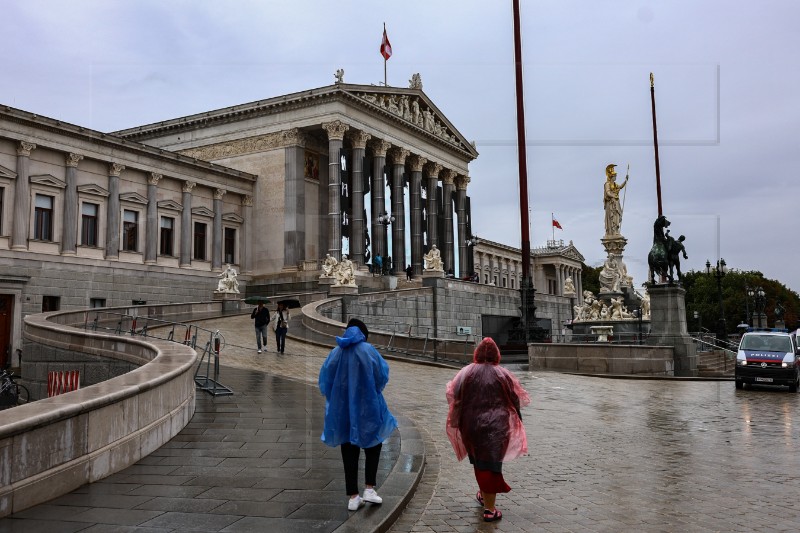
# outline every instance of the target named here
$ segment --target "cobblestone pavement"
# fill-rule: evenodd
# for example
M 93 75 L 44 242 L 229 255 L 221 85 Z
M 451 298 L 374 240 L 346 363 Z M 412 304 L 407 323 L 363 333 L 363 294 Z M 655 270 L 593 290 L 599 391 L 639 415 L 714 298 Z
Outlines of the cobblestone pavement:
M 529 439 L 529 455 L 504 465 L 504 473 L 513 491 L 497 498 L 505 518 L 495 523 L 483 523 L 474 495 L 477 489 L 470 464 L 457 462 L 444 432 L 446 413 L 445 386 L 456 370 L 390 361 L 391 375 L 385 394 L 391 409 L 413 420 L 427 440 L 427 469 L 411 503 L 390 531 L 399 532 L 543 531 L 554 532 L 637 532 L 798 531 L 800 514 L 800 396 L 784 389 L 736 391 L 731 381 L 623 380 L 529 371 L 520 366 L 513 369 L 531 395 L 533 403 L 522 411 Z M 298 379 L 316 381 L 318 368 L 328 349 L 300 345 L 290 338 L 286 356 L 259 358 L 253 349 L 229 349 L 225 364 L 251 366 Z M 246 318 L 221 320 L 217 326 L 238 344 L 251 344 L 252 328 Z

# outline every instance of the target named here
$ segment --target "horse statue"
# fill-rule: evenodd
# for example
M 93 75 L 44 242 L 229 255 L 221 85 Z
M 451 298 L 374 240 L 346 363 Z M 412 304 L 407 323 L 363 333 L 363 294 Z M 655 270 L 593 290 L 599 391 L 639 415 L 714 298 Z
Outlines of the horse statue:
M 653 245 L 648 255 L 649 275 L 649 279 L 650 283 L 655 283 L 655 275 L 658 274 L 660 281 L 667 277 L 672 284 L 672 277 L 669 272 L 669 251 L 667 238 L 664 232 L 665 228 L 669 226 L 670 222 L 661 214 L 654 223 L 654 228 Z

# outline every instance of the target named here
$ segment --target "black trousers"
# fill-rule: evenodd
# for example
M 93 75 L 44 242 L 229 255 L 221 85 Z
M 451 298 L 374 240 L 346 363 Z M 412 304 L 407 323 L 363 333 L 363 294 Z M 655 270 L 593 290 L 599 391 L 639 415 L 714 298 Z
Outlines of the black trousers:
M 341 452 L 345 473 L 346 493 L 351 496 L 359 493 L 358 482 L 358 465 L 361 448 L 350 443 L 343 443 L 341 446 Z M 382 447 L 382 443 L 373 447 L 364 449 L 365 455 L 365 484 L 375 486 L 380 453 Z

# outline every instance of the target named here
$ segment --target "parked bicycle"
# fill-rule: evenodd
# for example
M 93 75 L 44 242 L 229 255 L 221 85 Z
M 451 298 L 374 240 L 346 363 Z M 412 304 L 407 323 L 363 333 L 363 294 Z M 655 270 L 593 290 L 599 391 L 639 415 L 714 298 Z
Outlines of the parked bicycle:
M 3 370 L 0 373 L 0 409 L 3 409 L 27 403 L 30 401 L 30 395 L 28 390 L 25 386 L 15 383 L 13 373 Z

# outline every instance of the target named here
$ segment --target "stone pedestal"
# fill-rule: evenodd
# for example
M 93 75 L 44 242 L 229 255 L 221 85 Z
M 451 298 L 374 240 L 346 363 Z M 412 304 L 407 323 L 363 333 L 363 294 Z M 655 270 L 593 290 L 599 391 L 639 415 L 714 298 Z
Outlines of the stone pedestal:
M 215 291 L 212 296 L 213 301 L 223 301 L 223 311 L 240 311 L 242 303 L 242 295 L 239 293 L 217 292 Z
M 331 286 L 329 290 L 329 296 L 332 297 L 337 296 L 354 295 L 358 295 L 359 291 L 358 286 L 337 285 L 339 286 Z
M 433 278 L 443 278 L 445 274 L 443 270 L 439 271 L 440 270 L 424 270 L 422 274 L 422 278 L 424 279 Z
M 333 277 L 320 276 L 318 281 L 320 290 L 325 291 L 334 284 L 335 280 Z
M 654 285 L 648 284 L 647 288 L 651 299 L 651 332 L 647 343 L 673 347 L 674 371 L 676 376 L 697 376 L 697 362 L 696 345 L 688 334 L 685 307 L 685 291 L 682 287 L 675 285 Z

